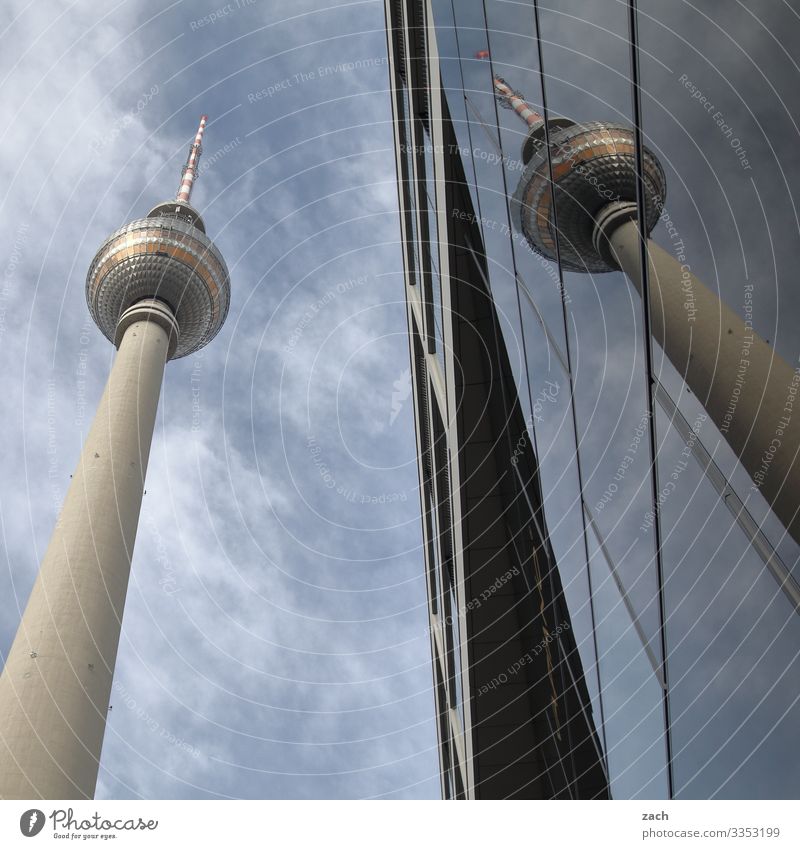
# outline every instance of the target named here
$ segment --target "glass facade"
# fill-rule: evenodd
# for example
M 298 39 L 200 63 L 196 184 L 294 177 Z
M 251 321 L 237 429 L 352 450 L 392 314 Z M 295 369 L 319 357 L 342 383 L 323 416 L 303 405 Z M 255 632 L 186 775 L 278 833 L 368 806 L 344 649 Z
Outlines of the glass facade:
M 559 119 L 637 129 L 662 166 L 667 188 L 651 238 L 751 325 L 793 367 L 798 363 L 800 291 L 791 283 L 800 242 L 791 186 L 800 178 L 800 162 L 793 147 L 799 111 L 791 92 L 792 61 L 767 33 L 800 34 L 798 19 L 784 4 L 760 3 L 722 31 L 705 5 L 565 0 L 553 6 L 495 0 L 386 2 L 390 33 L 399 13 L 428 33 L 416 40 L 407 28 L 399 51 L 436 65 L 405 80 L 424 112 L 425 209 L 429 236 L 426 345 L 440 357 L 445 421 L 450 371 L 469 367 L 446 356 L 454 289 L 462 284 L 452 265 L 442 266 L 441 222 L 471 215 L 481 240 L 471 248 L 481 257 L 543 494 L 543 523 L 561 584 L 587 696 L 583 708 L 591 719 L 612 795 L 618 798 L 794 798 L 800 790 L 800 688 L 800 616 L 787 585 L 800 577 L 800 548 L 767 504 L 679 370 L 646 333 L 650 318 L 641 297 L 624 272 L 574 270 L 564 258 L 574 249 L 569 225 L 554 227 L 552 257 L 536 252 L 521 230 L 512 199 L 525 175 L 529 126 L 496 90 L 499 77 L 556 131 Z M 446 696 L 468 731 L 468 655 L 447 648 L 461 644 L 457 615 L 443 631 L 445 678 L 466 682 Z M 456 208 L 434 184 L 453 177 L 447 158 L 456 156 L 463 171 L 470 208 Z M 467 603 L 442 554 L 439 614 Z M 562 166 L 555 143 L 541 130 L 550 179 Z M 448 122 L 455 139 L 437 148 L 436 120 Z M 570 200 L 558 195 L 553 220 L 568 221 Z M 410 257 L 419 235 L 406 231 Z

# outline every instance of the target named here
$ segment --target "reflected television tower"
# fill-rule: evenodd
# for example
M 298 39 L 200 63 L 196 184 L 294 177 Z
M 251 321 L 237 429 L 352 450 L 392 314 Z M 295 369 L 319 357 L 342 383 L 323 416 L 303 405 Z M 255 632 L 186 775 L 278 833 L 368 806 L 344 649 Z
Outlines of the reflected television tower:
M 190 150 L 176 198 L 164 202 L 112 234 L 102 245 L 90 265 L 85 289 L 89 310 L 100 331 L 118 348 L 110 375 L 0 680 L 0 798 L 76 799 L 94 796 L 132 556 L 165 362 L 197 352 L 215 336 L 226 319 L 230 295 L 229 275 L 223 257 L 206 235 L 201 215 L 190 205 L 207 117 L 203 116 Z
M 800 370 L 794 370 L 767 343 L 694 274 L 684 256 L 673 256 L 645 237 L 651 310 L 651 332 L 687 385 L 702 404 L 791 536 L 800 543 L 800 394 Z M 536 252 L 551 260 L 560 259 L 564 271 L 593 273 L 623 270 L 641 295 L 643 287 L 640 228 L 637 219 L 637 178 L 635 136 L 631 129 L 615 122 L 578 123 L 558 116 L 547 121 L 501 78 L 494 77 L 494 92 L 500 104 L 518 113 L 528 128 L 521 152 L 525 168 L 511 203 L 515 224 Z M 645 146 L 641 155 L 646 237 L 651 233 L 665 209 L 666 177 L 655 154 Z

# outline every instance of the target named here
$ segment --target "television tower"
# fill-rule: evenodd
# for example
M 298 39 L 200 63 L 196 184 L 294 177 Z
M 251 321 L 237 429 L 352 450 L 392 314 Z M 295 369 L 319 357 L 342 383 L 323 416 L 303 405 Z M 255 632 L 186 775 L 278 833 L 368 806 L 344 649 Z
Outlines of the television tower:
M 0 798 L 93 799 L 94 795 L 132 556 L 165 362 L 197 352 L 217 334 L 227 315 L 230 295 L 229 275 L 223 257 L 206 235 L 201 215 L 189 204 L 207 118 L 203 116 L 190 151 L 176 198 L 157 205 L 145 218 L 136 219 L 107 238 L 93 259 L 86 280 L 88 309 L 101 331 L 119 349 L 0 680 Z
M 646 241 L 652 334 L 723 435 L 790 535 L 800 543 L 800 371 L 794 370 L 769 345 L 692 272 L 685 260 L 671 255 L 647 237 Z M 530 128 L 521 150 L 525 169 L 511 203 L 516 225 L 536 252 L 554 261 L 559 257 L 564 270 L 588 273 L 623 270 L 642 295 L 641 240 L 637 216 L 637 180 L 634 131 L 617 123 L 577 123 L 561 117 L 545 120 L 499 77 L 494 78 L 495 94 L 501 104 L 517 112 Z M 644 146 L 641 159 L 647 236 L 651 233 L 664 210 L 666 179 L 657 157 Z

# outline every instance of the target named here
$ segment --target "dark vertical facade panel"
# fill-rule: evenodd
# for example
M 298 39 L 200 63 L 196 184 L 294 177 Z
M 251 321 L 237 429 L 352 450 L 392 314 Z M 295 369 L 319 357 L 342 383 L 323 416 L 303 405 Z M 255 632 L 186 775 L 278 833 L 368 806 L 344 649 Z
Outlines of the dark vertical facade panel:
M 438 562 L 427 566 L 438 570 L 433 595 L 445 597 L 456 572 L 450 568 L 454 555 L 462 559 L 464 573 L 455 598 L 460 599 L 468 664 L 462 671 L 461 690 L 469 700 L 470 727 L 463 729 L 471 756 L 472 787 L 460 787 L 462 771 L 450 769 L 458 756 L 452 733 L 462 714 L 453 708 L 457 690 L 453 631 L 444 629 L 445 655 L 434 660 L 445 794 L 484 798 L 607 798 L 609 785 L 557 566 L 547 534 L 537 463 L 490 289 L 483 245 L 446 101 L 427 89 L 429 65 L 421 2 L 402 4 L 414 31 L 404 63 L 418 118 L 427 127 L 440 115 L 446 197 L 447 234 L 439 233 L 440 249 L 448 252 L 450 275 L 441 285 L 448 288 L 451 310 L 445 317 L 453 344 L 445 379 L 456 400 L 456 411 L 445 427 L 426 369 L 426 356 L 417 344 L 413 358 L 416 386 L 428 395 L 417 403 L 417 431 L 427 485 L 434 483 Z M 401 196 L 403 205 L 420 204 L 420 180 Z M 453 520 L 459 515 L 462 551 L 453 551 Z M 437 600 L 436 617 L 452 615 L 452 602 Z M 457 471 L 458 491 L 451 491 L 451 468 Z M 398 3 L 391 10 L 396 20 Z

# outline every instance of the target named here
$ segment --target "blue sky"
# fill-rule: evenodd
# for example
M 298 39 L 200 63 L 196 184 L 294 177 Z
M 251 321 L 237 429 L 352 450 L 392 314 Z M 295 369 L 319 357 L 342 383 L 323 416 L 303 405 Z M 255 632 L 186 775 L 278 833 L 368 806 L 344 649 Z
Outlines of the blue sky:
M 105 235 L 174 193 L 200 113 L 209 113 L 201 175 L 192 197 L 231 270 L 232 304 L 227 324 L 201 355 L 168 364 L 133 565 L 98 789 L 98 797 L 437 797 L 439 788 L 411 403 L 382 3 L 258 2 L 237 5 L 122 3 L 98 9 L 88 4 L 17 5 L 4 24 L 0 94 L 3 110 L 0 213 L 6 244 L 0 351 L 7 364 L 1 437 L 8 448 L 2 492 L 3 550 L 0 649 L 8 648 L 110 366 L 113 350 L 88 319 L 84 295 L 85 272 Z

